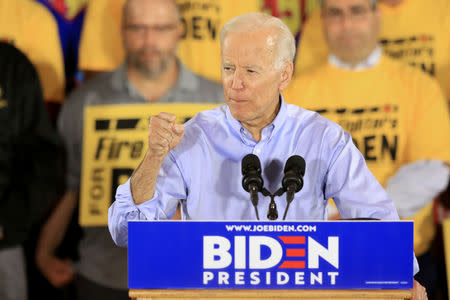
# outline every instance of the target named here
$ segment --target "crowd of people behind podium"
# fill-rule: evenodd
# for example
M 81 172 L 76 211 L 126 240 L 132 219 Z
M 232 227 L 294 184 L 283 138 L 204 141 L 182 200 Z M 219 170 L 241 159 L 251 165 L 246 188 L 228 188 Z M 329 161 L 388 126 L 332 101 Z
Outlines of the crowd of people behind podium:
M 195 96 L 198 103 L 224 103 L 220 77 L 219 31 L 222 25 L 235 16 L 250 12 L 261 11 L 280 18 L 290 27 L 297 41 L 294 78 L 283 94 L 285 101 L 316 112 L 336 122 L 352 135 L 353 141 L 363 155 L 369 168 L 391 197 L 401 219 L 414 219 L 414 248 L 421 270 L 414 278 L 426 288 L 429 299 L 447 299 L 448 293 L 441 222 L 450 216 L 449 179 L 450 151 L 450 0 L 300 0 L 296 1 L 228 0 L 77 0 L 0 0 L 0 115 L 3 129 L 0 142 L 0 299 L 127 299 L 126 249 L 115 246 L 106 227 L 82 228 L 78 223 L 78 216 L 83 130 L 83 110 L 86 106 L 121 103 L 160 103 L 183 102 L 187 95 Z M 331 200 L 329 210 L 330 218 L 339 219 Z

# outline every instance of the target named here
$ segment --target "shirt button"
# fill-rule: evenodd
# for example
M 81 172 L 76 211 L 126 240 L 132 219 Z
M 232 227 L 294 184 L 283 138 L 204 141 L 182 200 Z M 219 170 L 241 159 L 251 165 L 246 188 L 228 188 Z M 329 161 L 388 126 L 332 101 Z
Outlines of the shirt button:
M 260 154 L 261 150 L 260 149 L 256 149 L 256 153 L 259 154 Z

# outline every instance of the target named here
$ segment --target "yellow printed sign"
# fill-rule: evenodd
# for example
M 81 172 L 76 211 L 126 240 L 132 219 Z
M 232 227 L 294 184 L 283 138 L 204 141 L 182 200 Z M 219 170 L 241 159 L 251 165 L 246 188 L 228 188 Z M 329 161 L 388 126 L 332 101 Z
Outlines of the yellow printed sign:
M 79 221 L 82 226 L 107 226 L 108 209 L 114 199 L 117 186 L 126 182 L 133 171 L 139 164 L 147 151 L 148 126 L 150 117 L 161 112 L 169 112 L 178 116 L 176 122 L 184 123 L 200 111 L 211 109 L 217 106 L 217 104 L 128 104 L 122 105 L 91 106 L 85 109 L 83 151 L 80 203 L 80 214 Z

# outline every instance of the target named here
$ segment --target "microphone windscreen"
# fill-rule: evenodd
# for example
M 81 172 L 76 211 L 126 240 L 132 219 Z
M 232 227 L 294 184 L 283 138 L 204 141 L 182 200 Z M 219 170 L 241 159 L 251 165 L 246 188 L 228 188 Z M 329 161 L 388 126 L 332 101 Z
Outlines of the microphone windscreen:
M 299 174 L 303 177 L 305 173 L 306 164 L 304 159 L 301 156 L 297 155 L 292 155 L 287 161 L 285 165 L 284 172 L 285 173 L 290 172 L 288 171 L 293 171 L 298 174 Z
M 256 155 L 252 154 L 247 154 L 242 160 L 242 167 L 241 172 L 242 170 L 242 175 L 246 175 L 250 170 L 256 170 L 257 174 L 261 174 L 261 164 L 259 159 Z

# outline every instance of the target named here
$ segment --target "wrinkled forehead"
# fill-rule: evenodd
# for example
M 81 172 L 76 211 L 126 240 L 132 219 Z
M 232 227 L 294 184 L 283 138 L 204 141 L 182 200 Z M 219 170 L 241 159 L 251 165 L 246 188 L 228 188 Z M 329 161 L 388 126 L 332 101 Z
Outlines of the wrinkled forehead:
M 245 63 L 252 62 L 252 64 L 266 64 L 273 61 L 275 58 L 277 46 L 277 40 L 275 32 L 272 30 L 260 30 L 258 31 L 230 32 L 224 38 L 221 51 L 222 62 L 247 62 Z

